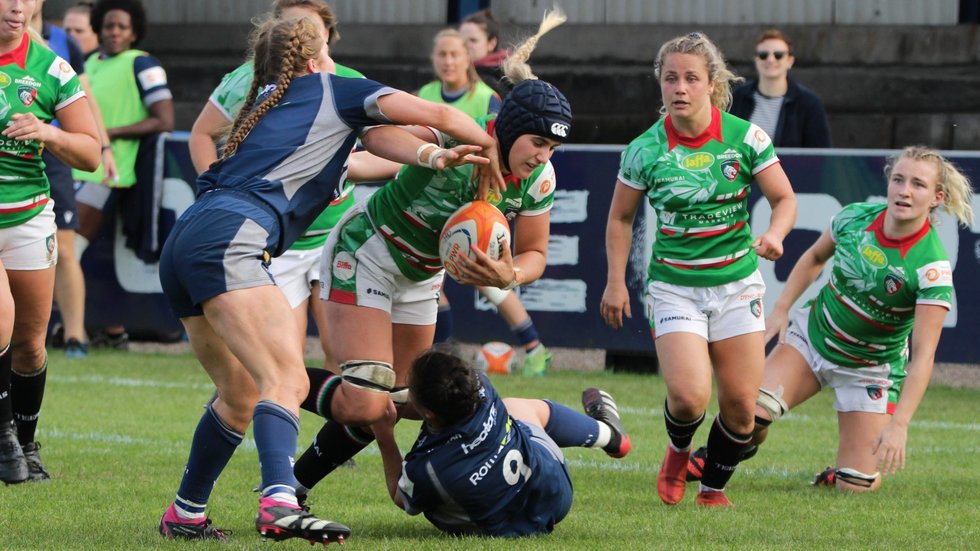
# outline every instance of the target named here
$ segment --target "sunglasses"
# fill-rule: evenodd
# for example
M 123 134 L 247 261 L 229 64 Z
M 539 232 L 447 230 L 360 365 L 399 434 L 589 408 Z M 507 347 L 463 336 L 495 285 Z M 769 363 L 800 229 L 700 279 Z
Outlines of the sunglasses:
M 777 60 L 783 59 L 788 53 L 787 51 L 775 51 L 771 52 L 767 51 L 757 51 L 756 54 L 759 60 L 765 61 L 769 58 L 770 54 Z

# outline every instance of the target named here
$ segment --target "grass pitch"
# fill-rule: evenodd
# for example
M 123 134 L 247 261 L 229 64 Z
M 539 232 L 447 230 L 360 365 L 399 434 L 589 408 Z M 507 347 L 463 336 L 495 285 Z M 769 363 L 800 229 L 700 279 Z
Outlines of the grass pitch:
M 980 390 L 935 387 L 930 389 L 909 431 L 908 466 L 899 475 L 886 478 L 881 491 L 854 496 L 808 485 L 814 474 L 833 462 L 836 448 L 836 418 L 826 391 L 776 423 L 758 456 L 742 465 L 727 488 L 735 510 L 702 510 L 693 504 L 696 487 L 690 484 L 684 502 L 672 508 L 661 504 L 653 487 L 666 442 L 661 410 L 665 389 L 660 377 L 627 374 L 559 372 L 540 379 L 497 377 L 493 381 L 503 396 L 546 397 L 577 407 L 583 387 L 598 386 L 614 394 L 635 446 L 626 459 L 614 460 L 597 450 L 566 449 L 576 493 L 572 511 L 550 536 L 511 541 L 444 536 L 421 517 L 409 517 L 392 505 L 385 491 L 380 459 L 373 445 L 357 457 L 357 468 L 340 470 L 321 483 L 310 496 L 313 512 L 349 525 L 354 533 L 343 548 L 399 551 L 501 549 L 975 549 L 980 547 L 980 428 L 977 418 Z M 191 436 L 212 387 L 194 357 L 94 351 L 86 360 L 65 360 L 60 351 L 51 351 L 47 391 L 38 436 L 52 482 L 0 487 L 0 549 L 270 549 L 308 549 L 305 541 L 263 542 L 253 528 L 257 499 L 251 490 L 259 481 L 256 450 L 250 438 L 240 447 L 213 492 L 209 513 L 217 526 L 232 530 L 232 542 L 179 542 L 162 540 L 156 524 L 178 487 Z M 321 424 L 317 417 L 304 412 L 300 447 L 305 447 Z M 413 440 L 418 423 L 402 422 L 398 437 L 405 451 Z M 705 442 L 707 422 L 696 437 L 695 445 Z

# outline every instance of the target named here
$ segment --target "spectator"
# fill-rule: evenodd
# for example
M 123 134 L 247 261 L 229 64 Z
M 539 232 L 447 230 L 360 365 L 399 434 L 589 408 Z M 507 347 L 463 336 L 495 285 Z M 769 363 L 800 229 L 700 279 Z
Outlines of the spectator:
M 78 248 L 80 258 L 89 242 L 98 234 L 106 210 L 126 200 L 125 196 L 136 184 L 136 159 L 142 138 L 174 130 L 174 115 L 172 97 L 165 72 L 157 60 L 145 52 L 132 48 L 146 37 L 147 25 L 145 9 L 140 0 L 100 0 L 94 7 L 91 14 L 92 26 L 101 39 L 98 54 L 89 57 L 85 65 L 96 101 L 101 109 L 119 172 L 114 178 L 104 170 L 104 165 L 94 172 L 74 171 L 75 178 L 83 182 L 76 195 L 79 213 Z M 123 326 L 109 326 L 93 337 L 93 345 L 121 349 L 128 348 L 128 337 Z
M 56 223 L 59 253 L 55 282 L 55 298 L 58 305 L 61 321 L 54 332 L 53 346 L 65 346 L 66 357 L 83 358 L 87 355 L 88 339 L 85 331 L 84 320 L 85 293 L 84 278 L 75 247 L 76 231 L 79 227 L 71 168 L 46 149 L 41 155 L 45 165 L 45 173 L 50 183 Z M 77 43 L 63 30 L 44 21 L 42 15 L 44 0 L 38 0 L 31 24 L 55 53 L 69 62 L 76 73 L 95 117 L 102 143 L 108 145 L 109 139 L 102 122 L 101 114 L 91 92 L 84 70 L 84 59 Z M 110 148 L 102 148 L 102 159 L 108 172 L 115 175 L 116 167 Z
M 500 48 L 499 35 L 499 26 L 490 9 L 484 9 L 465 17 L 458 30 L 465 40 L 477 72 L 481 79 L 497 92 L 503 98 L 513 85 L 503 78 L 502 63 L 510 54 L 509 50 Z
M 795 61 L 792 44 L 789 38 L 779 30 L 771 29 L 765 31 L 758 37 L 754 59 L 758 77 L 748 81 L 734 90 L 730 112 L 734 115 L 750 121 L 760 127 L 771 136 L 776 147 L 798 147 L 831 148 L 831 135 L 824 107 L 819 97 L 812 91 L 789 78 L 788 74 Z
M 93 54 L 98 48 L 99 44 L 99 40 L 98 36 L 92 28 L 90 18 L 93 5 L 92 2 L 83 0 L 68 8 L 63 16 L 62 27 L 71 37 L 75 39 L 86 58 Z
M 431 59 L 437 79 L 423 86 L 418 92 L 418 96 L 426 100 L 452 105 L 470 116 L 475 118 L 499 112 L 501 105 L 501 97 L 481 79 L 477 74 L 465 42 L 461 34 L 453 29 L 445 29 L 437 34 L 434 39 Z

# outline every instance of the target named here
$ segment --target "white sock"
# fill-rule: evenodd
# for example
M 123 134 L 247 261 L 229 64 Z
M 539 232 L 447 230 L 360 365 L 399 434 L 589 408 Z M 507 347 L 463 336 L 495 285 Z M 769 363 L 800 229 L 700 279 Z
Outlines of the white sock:
M 599 428 L 596 440 L 591 447 L 600 448 L 604 448 L 610 441 L 612 434 L 610 427 L 602 421 L 597 421 L 597 422 Z

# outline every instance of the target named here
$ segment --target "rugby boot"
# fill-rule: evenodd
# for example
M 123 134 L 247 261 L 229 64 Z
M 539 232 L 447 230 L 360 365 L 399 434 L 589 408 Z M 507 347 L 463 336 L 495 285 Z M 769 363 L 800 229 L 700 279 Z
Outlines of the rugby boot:
M 810 483 L 813 486 L 828 486 L 835 487 L 836 483 L 837 469 L 829 465 L 825 470 L 817 474 L 814 481 Z
M 349 537 L 351 532 L 349 528 L 341 524 L 327 520 L 320 519 L 298 506 L 276 500 L 270 497 L 261 497 L 256 520 L 256 529 L 264 539 L 281 540 L 292 538 L 302 538 L 312 543 L 320 543 L 343 542 Z
M 717 490 L 701 490 L 696 497 L 696 504 L 700 506 L 709 507 L 734 507 L 733 503 L 729 500 L 723 491 Z
M 41 481 L 50 480 L 50 475 L 46 470 L 40 457 L 39 451 L 41 447 L 40 443 L 36 442 L 30 442 L 22 446 L 29 473 L 28 477 L 30 481 Z
M 602 448 L 610 457 L 621 458 L 627 455 L 631 449 L 631 442 L 629 437 L 625 432 L 622 426 L 616 403 L 608 393 L 596 388 L 587 388 L 582 395 L 582 405 L 587 415 L 592 418 L 609 426 L 611 433 L 610 441 Z
M 672 505 L 679 503 L 683 498 L 685 490 L 687 466 L 691 450 L 681 451 L 676 451 L 668 444 L 663 463 L 657 477 L 657 489 L 659 497 L 665 504 Z
M 215 528 L 208 517 L 195 521 L 179 518 L 173 502 L 167 509 L 161 519 L 159 526 L 159 531 L 161 535 L 169 539 L 200 540 L 227 540 L 229 532 Z
M 16 484 L 26 481 L 30 475 L 24 452 L 18 440 L 15 422 L 11 421 L 0 428 L 0 479 L 6 484 Z

